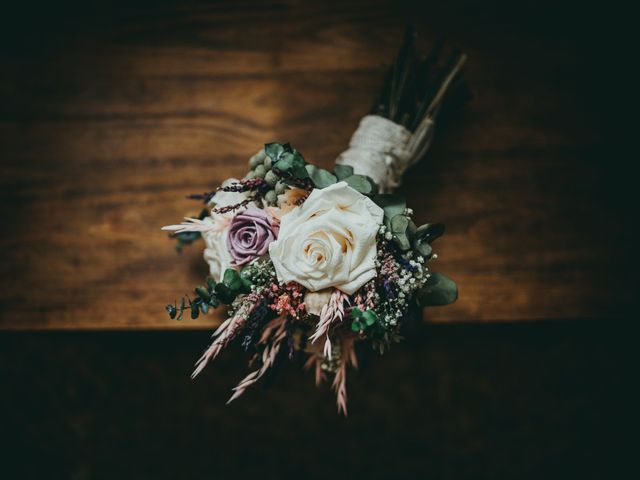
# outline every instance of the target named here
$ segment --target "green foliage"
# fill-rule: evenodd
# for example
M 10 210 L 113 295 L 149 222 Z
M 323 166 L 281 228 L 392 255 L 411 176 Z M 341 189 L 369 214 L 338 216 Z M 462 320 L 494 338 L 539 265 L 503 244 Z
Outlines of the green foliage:
M 428 258 L 432 255 L 432 250 L 431 243 L 441 236 L 444 232 L 445 229 L 443 224 L 424 224 L 416 229 L 412 241 L 413 248 L 421 255 Z
M 347 177 L 342 179 L 341 181 L 345 181 L 350 187 L 363 194 L 363 195 L 372 196 L 376 194 L 378 189 L 377 185 L 370 177 L 362 175 L 353 174 L 353 175 Z
M 190 245 L 195 241 L 201 238 L 201 232 L 182 232 L 178 233 L 174 233 L 169 236 L 177 241 L 175 246 L 176 252 L 181 253 L 184 247 Z
M 374 202 L 383 209 L 384 213 L 385 221 L 390 221 L 395 216 L 403 213 L 406 209 L 406 202 L 403 196 L 393 194 L 379 194 L 372 198 Z
M 187 297 L 186 302 L 184 296 L 181 300 L 180 305 L 176 303 L 172 304 L 167 304 L 165 308 L 171 319 L 182 320 L 184 311 L 189 309 L 191 318 L 197 319 L 200 313 L 205 314 L 212 308 L 217 308 L 221 303 L 229 305 L 233 302 L 238 295 L 249 292 L 251 288 L 251 281 L 247 278 L 243 277 L 236 271 L 232 269 L 227 269 L 223 276 L 222 282 L 218 283 L 211 277 L 207 278 L 207 282 L 206 286 L 197 286 L 194 290 L 197 298 L 193 299 Z
M 338 180 L 339 181 L 341 181 L 353 175 L 354 173 L 354 168 L 348 165 L 339 165 L 339 164 L 334 166 L 334 173 Z
M 181 253 L 184 246 L 190 245 L 195 241 L 201 238 L 201 232 L 182 232 L 180 233 L 172 233 L 168 236 L 176 240 L 175 250 L 179 253 Z M 198 217 L 201 220 L 208 216 L 209 216 L 209 210 L 205 207 L 200 213 Z
M 444 234 L 445 228 L 444 224 L 425 224 L 416 229 L 415 237 L 423 242 L 431 243 Z
M 356 307 L 351 310 L 351 314 L 352 322 L 351 327 L 352 331 L 356 332 L 363 331 L 371 327 L 372 327 L 378 323 L 378 318 L 377 314 L 374 310 L 370 309 L 363 311 Z
M 337 177 L 328 171 L 317 167 L 311 164 L 307 164 L 305 167 L 309 176 L 314 184 L 315 188 L 322 189 L 334 184 L 337 182 Z
M 289 144 L 270 143 L 265 145 L 265 154 L 271 159 L 272 167 L 277 173 L 288 175 L 296 179 L 305 179 L 309 176 L 305 167 L 306 163 L 302 155 L 297 150 L 292 148 Z
M 455 302 L 458 296 L 458 290 L 454 281 L 445 275 L 440 273 L 432 272 L 429 278 L 421 289 L 416 292 L 416 301 L 419 307 L 448 305 Z

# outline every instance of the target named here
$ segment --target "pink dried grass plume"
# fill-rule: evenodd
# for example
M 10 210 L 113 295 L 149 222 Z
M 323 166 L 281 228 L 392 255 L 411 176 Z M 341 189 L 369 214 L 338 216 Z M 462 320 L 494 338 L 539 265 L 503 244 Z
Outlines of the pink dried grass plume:
M 324 355 L 330 358 L 332 349 L 331 342 L 329 336 L 329 331 L 331 327 L 343 321 L 345 313 L 345 305 L 349 306 L 349 296 L 339 290 L 334 289 L 328 304 L 323 307 L 320 314 L 320 318 L 315 331 L 309 339 L 313 344 L 321 337 L 326 335 L 324 347 Z
M 237 386 L 232 389 L 234 392 L 227 402 L 229 404 L 243 394 L 247 388 L 256 383 L 274 364 L 281 347 L 283 341 L 287 336 L 287 318 L 282 316 L 273 320 L 267 324 L 258 343 L 266 345 L 261 357 L 261 367 L 247 375 Z
M 347 416 L 347 401 L 346 378 L 346 371 L 349 364 L 354 368 L 358 369 L 357 359 L 354 348 L 355 338 L 352 334 L 347 334 L 341 340 L 341 346 L 342 352 L 337 370 L 332 383 L 332 388 L 336 394 L 338 412 Z
M 223 322 L 214 332 L 212 336 L 214 340 L 212 343 L 198 360 L 195 365 L 195 369 L 191 376 L 192 379 L 202 372 L 209 362 L 215 359 L 221 351 L 237 334 L 243 327 L 252 311 L 255 309 L 259 302 L 260 296 L 257 294 L 249 294 L 245 299 L 234 315 Z

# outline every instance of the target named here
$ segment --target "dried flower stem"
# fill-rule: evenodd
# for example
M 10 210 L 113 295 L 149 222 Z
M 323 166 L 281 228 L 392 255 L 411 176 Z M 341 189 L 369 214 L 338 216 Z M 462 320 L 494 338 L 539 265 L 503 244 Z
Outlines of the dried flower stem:
M 344 319 L 345 307 L 345 303 L 349 305 L 349 296 L 339 290 L 334 289 L 330 298 L 329 303 L 322 308 L 320 315 L 320 319 L 313 334 L 309 339 L 314 344 L 321 336 L 326 335 L 324 350 L 325 357 L 331 357 L 331 342 L 328 334 L 331 327 L 335 324 L 340 322 Z
M 332 388 L 336 393 L 337 399 L 338 413 L 342 412 L 347 417 L 347 401 L 346 378 L 346 370 L 348 365 L 350 364 L 355 368 L 357 368 L 357 359 L 354 348 L 355 337 L 352 335 L 347 335 L 342 338 L 341 346 L 342 352 L 338 368 L 335 374 L 332 384 Z
M 275 362 L 278 353 L 279 353 L 282 342 L 287 336 L 287 317 L 279 317 L 268 324 L 260 340 L 260 343 L 264 342 L 275 329 L 275 333 L 271 342 L 267 344 L 262 354 L 262 363 L 261 367 L 248 375 L 233 389 L 234 392 L 227 402 L 229 404 L 243 394 L 247 388 L 257 382 Z
M 215 339 L 195 364 L 195 369 L 191 376 L 192 380 L 205 368 L 208 363 L 216 358 L 224 347 L 235 337 L 245 324 L 249 316 L 258 304 L 256 295 L 248 295 L 233 316 L 224 321 L 211 336 Z

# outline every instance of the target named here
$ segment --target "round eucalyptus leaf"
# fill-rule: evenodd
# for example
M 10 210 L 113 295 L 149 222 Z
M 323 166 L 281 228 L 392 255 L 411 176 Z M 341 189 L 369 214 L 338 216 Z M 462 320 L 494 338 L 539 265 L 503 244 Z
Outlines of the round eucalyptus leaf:
M 367 310 L 362 315 L 363 319 L 367 326 L 371 326 L 372 325 L 377 321 L 377 317 L 376 313 L 372 310 Z
M 408 217 L 402 214 L 398 214 L 391 218 L 390 225 L 391 230 L 393 234 L 406 234 L 410 221 Z
M 426 242 L 417 241 L 414 247 L 415 249 L 421 256 L 426 257 L 430 257 L 432 254 L 432 248 L 430 244 Z
M 373 201 L 379 206 L 383 209 L 385 217 L 389 219 L 393 218 L 396 215 L 404 213 L 406 206 L 406 202 L 403 196 L 392 194 L 380 194 L 373 197 Z
M 232 269 L 226 269 L 223 278 L 223 284 L 232 291 L 237 291 L 242 287 L 240 276 L 236 270 Z
M 402 250 L 405 251 L 410 249 L 411 245 L 407 235 L 405 233 L 401 233 L 399 234 L 395 234 L 393 235 L 393 239 L 398 247 Z
M 266 155 L 270 157 L 274 162 L 279 160 L 280 156 L 285 152 L 285 148 L 282 144 L 274 143 L 265 144 L 264 151 Z
M 433 272 L 430 277 L 422 288 L 416 292 L 416 302 L 420 307 L 446 305 L 455 302 L 458 296 L 458 290 L 455 282 L 444 274 Z
M 195 293 L 202 299 L 206 301 L 210 301 L 211 295 L 208 290 L 204 287 L 203 286 L 199 286 L 195 288 Z
M 435 224 L 425 224 L 417 228 L 415 235 L 416 238 L 423 242 L 431 243 L 432 242 L 444 234 L 445 228 L 444 224 L 437 223 Z
M 305 167 L 308 174 L 314 184 L 315 188 L 322 189 L 334 184 L 337 182 L 337 177 L 332 174 L 328 171 L 317 167 L 315 165 L 307 164 Z
M 354 168 L 348 165 L 341 165 L 339 164 L 334 166 L 334 173 L 338 180 L 341 181 L 348 177 L 352 176 L 354 173 Z
M 369 178 L 365 176 L 356 174 L 350 176 L 343 179 L 350 187 L 361 193 L 365 195 L 372 195 L 376 193 L 377 187 L 373 181 Z

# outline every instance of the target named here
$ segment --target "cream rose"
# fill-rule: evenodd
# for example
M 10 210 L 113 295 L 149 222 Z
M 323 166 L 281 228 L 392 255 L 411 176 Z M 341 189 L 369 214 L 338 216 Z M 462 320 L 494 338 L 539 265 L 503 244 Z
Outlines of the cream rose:
M 227 244 L 227 229 L 222 230 L 214 230 L 203 233 L 203 237 L 206 247 L 204 251 L 204 260 L 208 263 L 211 277 L 217 282 L 221 281 L 226 269 L 231 268 L 235 268 L 232 264 L 233 259 L 230 254 Z M 211 217 L 207 217 L 202 221 L 213 224 L 215 222 Z
M 383 219 L 383 210 L 367 197 L 348 186 L 345 182 L 340 182 L 323 189 L 315 189 L 301 206 L 282 216 L 278 240 L 270 244 L 269 251 L 279 282 L 296 281 L 311 291 L 317 291 L 330 287 L 334 287 L 348 294 L 352 294 L 375 276 L 376 236 Z

